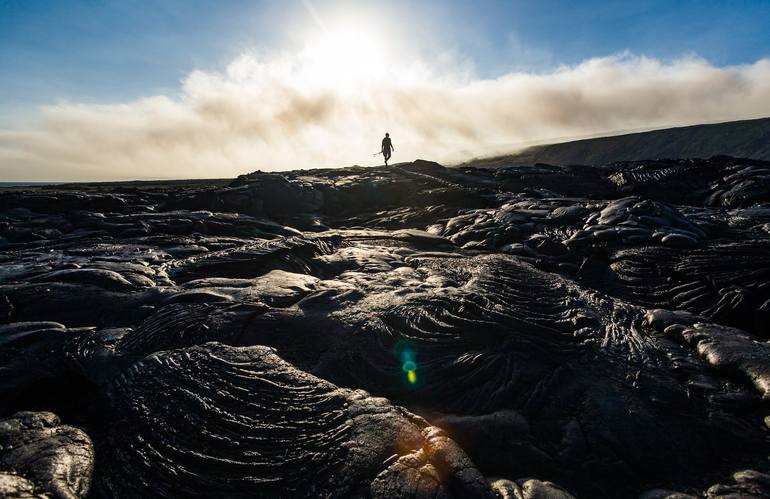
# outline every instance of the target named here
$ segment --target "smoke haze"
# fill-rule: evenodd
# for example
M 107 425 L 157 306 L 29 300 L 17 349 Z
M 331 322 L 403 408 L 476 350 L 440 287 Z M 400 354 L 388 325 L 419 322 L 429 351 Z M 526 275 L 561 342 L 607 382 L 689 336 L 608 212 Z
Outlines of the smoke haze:
M 590 59 L 578 65 L 559 68 L 545 74 L 511 73 L 492 79 L 477 78 L 459 68 L 456 75 L 422 61 L 371 73 L 317 65 L 305 53 L 269 55 L 246 54 L 237 57 L 223 72 L 196 71 L 185 77 L 178 96 L 150 96 L 136 101 L 103 105 L 70 103 L 41 108 L 34 124 L 26 129 L 0 131 L 0 168 L 3 180 L 100 180 L 154 178 L 201 178 L 230 177 L 250 171 L 375 164 L 380 159 L 373 157 L 385 132 L 390 132 L 396 148 L 393 161 L 410 161 L 418 157 L 447 163 L 517 150 L 523 143 L 561 137 L 578 137 L 621 130 L 640 129 L 770 116 L 770 60 L 764 58 L 750 65 L 716 67 L 694 56 L 669 63 L 629 54 Z

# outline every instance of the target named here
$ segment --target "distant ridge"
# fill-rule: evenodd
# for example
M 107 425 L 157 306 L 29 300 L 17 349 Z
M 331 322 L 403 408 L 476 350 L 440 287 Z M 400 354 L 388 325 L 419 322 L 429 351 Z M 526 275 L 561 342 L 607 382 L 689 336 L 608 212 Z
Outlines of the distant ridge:
M 671 128 L 631 134 L 578 140 L 568 142 L 533 146 L 514 154 L 470 161 L 464 165 L 486 167 L 542 163 L 558 165 L 597 165 L 620 161 L 666 158 L 707 158 L 717 155 L 766 160 L 770 160 L 770 118 L 757 119 Z

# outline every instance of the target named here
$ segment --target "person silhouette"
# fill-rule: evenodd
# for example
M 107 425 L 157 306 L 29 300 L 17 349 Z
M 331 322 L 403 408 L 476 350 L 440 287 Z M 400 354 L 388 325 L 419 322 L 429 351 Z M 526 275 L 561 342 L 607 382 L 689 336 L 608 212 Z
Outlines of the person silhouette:
M 388 161 L 391 156 L 391 151 L 395 150 L 388 133 L 386 133 L 382 141 L 381 150 L 385 161 L 385 165 L 388 166 Z

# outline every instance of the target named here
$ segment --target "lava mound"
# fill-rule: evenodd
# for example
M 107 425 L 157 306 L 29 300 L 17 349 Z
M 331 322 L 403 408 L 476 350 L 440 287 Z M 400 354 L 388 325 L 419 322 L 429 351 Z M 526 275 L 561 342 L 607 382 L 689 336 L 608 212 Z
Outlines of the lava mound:
M 545 498 L 594 497 L 770 497 L 770 163 L 717 156 L 707 160 L 652 160 L 591 167 L 546 165 L 448 168 L 426 161 L 390 166 L 247 174 L 231 181 L 86 184 L 0 190 L 0 497 L 458 497 Z

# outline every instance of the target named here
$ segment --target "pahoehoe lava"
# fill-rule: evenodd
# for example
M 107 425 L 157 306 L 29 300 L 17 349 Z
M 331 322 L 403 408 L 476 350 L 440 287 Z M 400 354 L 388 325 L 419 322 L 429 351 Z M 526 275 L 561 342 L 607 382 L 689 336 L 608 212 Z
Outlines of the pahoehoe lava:
M 627 497 L 770 497 L 770 163 L 716 156 L 707 160 L 661 160 L 615 163 L 598 167 L 544 165 L 448 168 L 423 160 L 392 166 L 246 174 L 232 181 L 87 184 L 5 189 L 0 196 L 0 493 L 8 497 L 497 497 L 510 498 Z

